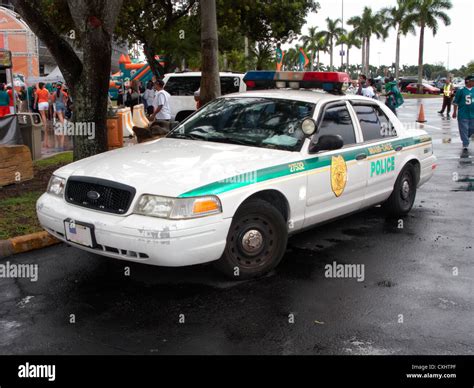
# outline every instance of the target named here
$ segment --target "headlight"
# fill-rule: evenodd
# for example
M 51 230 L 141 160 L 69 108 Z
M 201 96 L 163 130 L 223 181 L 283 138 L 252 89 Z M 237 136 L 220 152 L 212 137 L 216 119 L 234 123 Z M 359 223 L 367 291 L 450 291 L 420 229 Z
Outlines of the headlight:
M 53 175 L 50 179 L 50 180 L 48 184 L 47 192 L 58 196 L 63 196 L 66 180 L 66 179 Z
M 220 200 L 214 196 L 210 196 L 187 198 L 173 198 L 150 195 L 146 194 L 141 196 L 137 204 L 136 204 L 134 212 L 137 214 L 162 218 L 177 219 L 185 219 L 206 216 L 221 213 L 222 211 Z

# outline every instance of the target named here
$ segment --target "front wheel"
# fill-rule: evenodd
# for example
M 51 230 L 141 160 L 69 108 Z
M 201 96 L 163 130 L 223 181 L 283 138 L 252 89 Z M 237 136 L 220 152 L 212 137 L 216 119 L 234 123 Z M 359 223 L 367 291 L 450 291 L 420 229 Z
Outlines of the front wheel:
M 256 199 L 243 204 L 236 213 L 229 230 L 226 247 L 222 256 L 215 264 L 219 271 L 236 280 L 243 280 L 263 276 L 277 266 L 285 253 L 287 242 L 287 229 L 285 219 L 276 208 L 266 201 Z
M 410 211 L 413 206 L 416 195 L 416 188 L 417 182 L 415 169 L 410 163 L 403 168 L 398 177 L 394 186 L 394 190 L 388 199 L 384 204 L 385 209 L 389 215 L 394 217 L 407 215 L 406 214 Z

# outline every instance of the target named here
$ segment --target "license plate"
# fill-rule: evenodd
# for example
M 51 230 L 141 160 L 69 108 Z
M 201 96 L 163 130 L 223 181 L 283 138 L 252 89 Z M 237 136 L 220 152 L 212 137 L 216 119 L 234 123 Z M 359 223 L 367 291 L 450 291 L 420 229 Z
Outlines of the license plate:
M 65 235 L 67 240 L 78 244 L 90 247 L 95 247 L 95 240 L 93 232 L 93 225 L 89 224 L 82 223 L 68 219 L 64 221 L 65 229 Z

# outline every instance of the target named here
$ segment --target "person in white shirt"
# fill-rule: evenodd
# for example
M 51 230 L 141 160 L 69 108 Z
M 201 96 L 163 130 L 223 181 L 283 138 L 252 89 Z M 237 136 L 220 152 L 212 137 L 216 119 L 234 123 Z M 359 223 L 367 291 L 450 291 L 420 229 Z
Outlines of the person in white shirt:
M 164 83 L 162 80 L 157 80 L 155 83 L 155 87 L 156 93 L 153 102 L 154 111 L 150 118 L 152 121 L 156 119 L 157 120 L 164 120 L 169 121 L 171 118 L 171 111 L 169 102 L 170 100 L 170 94 L 163 89 Z
M 149 81 L 147 84 L 146 89 L 143 95 L 143 97 L 144 101 L 145 101 L 147 114 L 151 115 L 154 111 L 153 103 L 154 99 L 156 93 L 154 89 L 154 85 L 152 81 Z
M 375 96 L 374 90 L 373 87 L 367 84 L 361 89 L 361 91 L 363 96 L 370 98 L 374 98 Z

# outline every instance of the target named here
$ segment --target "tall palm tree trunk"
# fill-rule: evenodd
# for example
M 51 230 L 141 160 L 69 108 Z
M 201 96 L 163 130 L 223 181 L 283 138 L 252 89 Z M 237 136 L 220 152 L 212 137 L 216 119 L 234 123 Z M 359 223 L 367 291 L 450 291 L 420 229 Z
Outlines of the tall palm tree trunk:
M 400 29 L 398 29 L 397 32 L 396 49 L 395 68 L 395 79 L 398 83 L 399 77 L 399 72 L 400 54 Z
M 342 56 L 343 52 L 344 45 L 341 45 L 340 54 L 339 52 L 341 59 L 341 71 L 344 71 L 344 58 L 343 54 Z
M 349 69 L 349 46 L 347 46 L 347 50 L 346 63 L 346 71 L 350 70 Z
M 312 50 L 311 53 L 310 71 L 313 71 L 314 65 L 313 67 L 314 63 L 314 50 Z
M 330 71 L 333 71 L 333 42 L 331 37 L 330 44 Z
M 318 49 L 317 54 L 317 66 L 316 70 L 319 71 L 320 71 L 320 52 Z
M 363 37 L 362 44 L 362 57 L 361 66 L 361 70 L 364 74 L 365 71 L 365 68 L 366 54 L 365 55 L 366 47 L 366 39 L 367 38 Z
M 366 61 L 365 65 L 366 65 L 365 73 L 368 77 L 369 76 L 370 62 L 370 37 L 368 37 L 366 43 L 367 44 L 366 51 Z
M 423 63 L 424 41 L 424 34 L 425 26 L 426 25 L 422 24 L 420 29 L 419 48 L 418 69 L 418 93 L 422 94 L 423 92 L 422 79 L 423 81 Z

